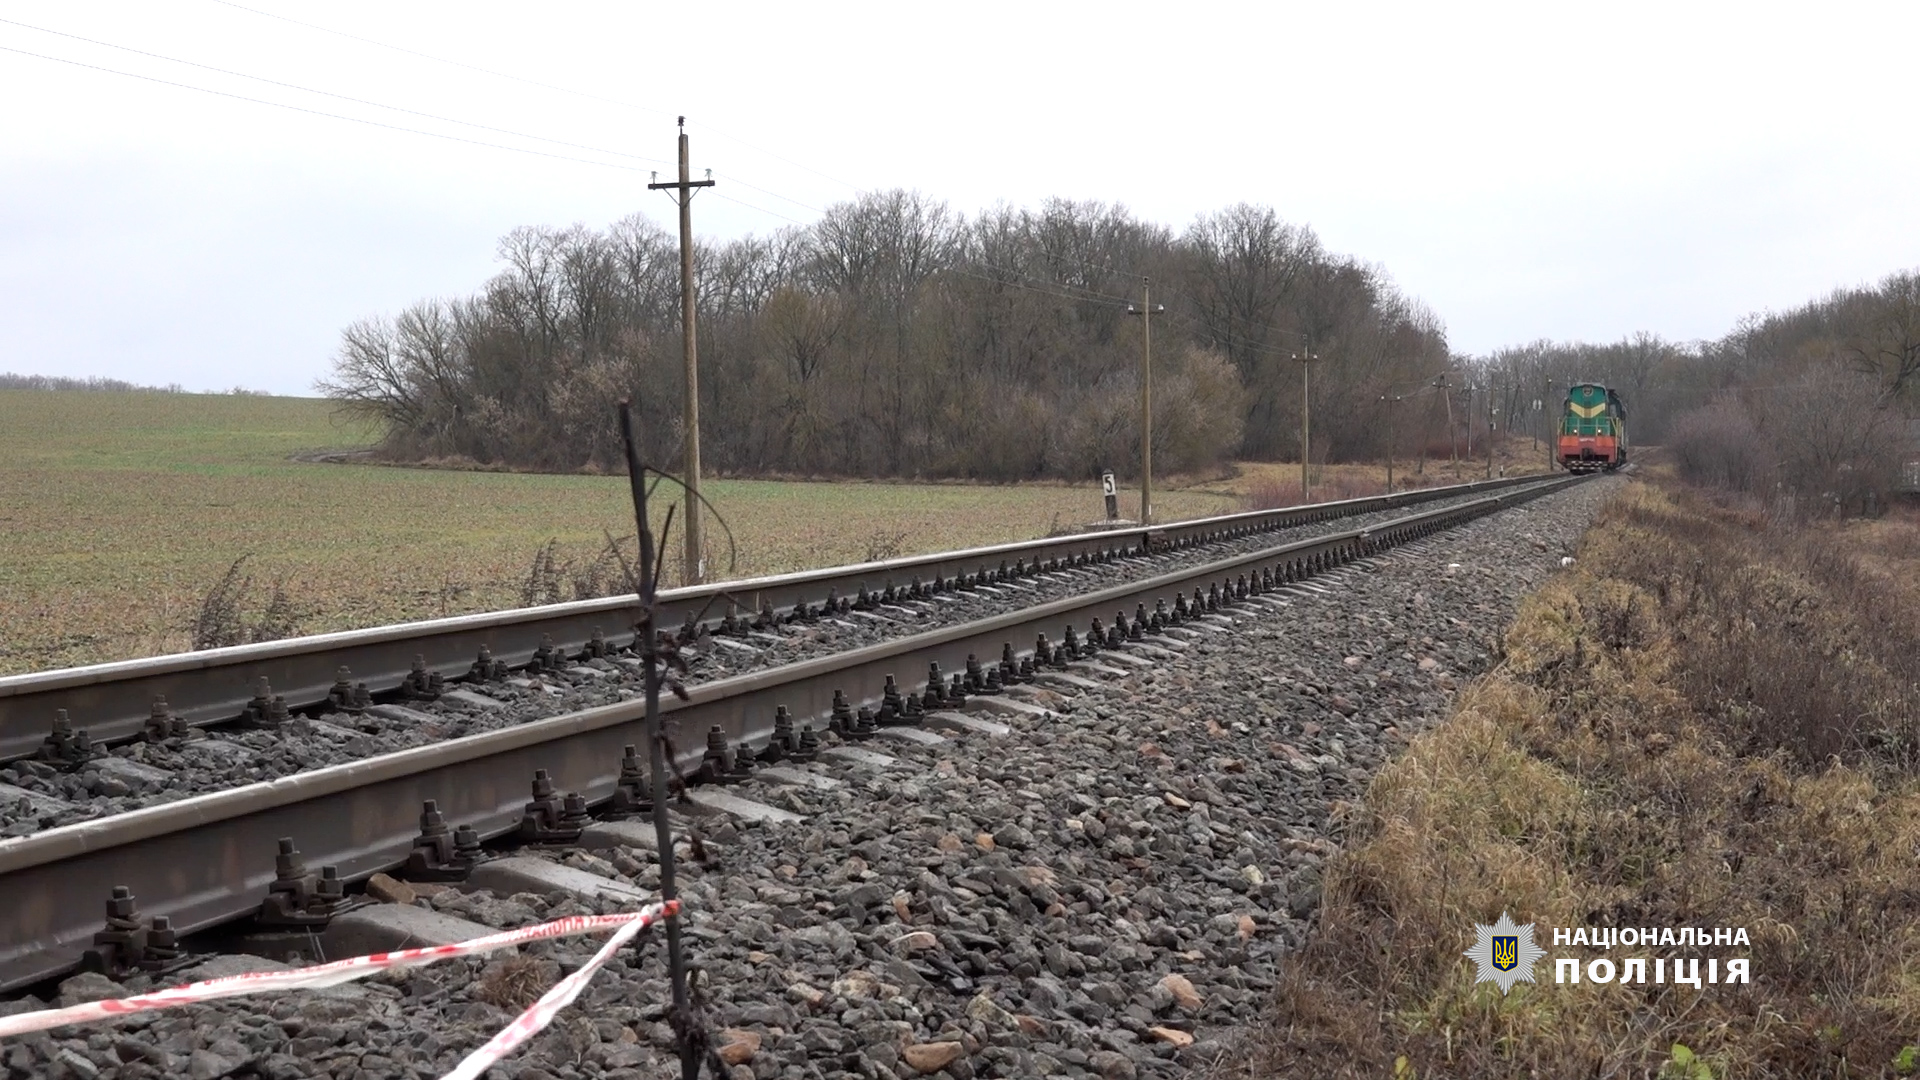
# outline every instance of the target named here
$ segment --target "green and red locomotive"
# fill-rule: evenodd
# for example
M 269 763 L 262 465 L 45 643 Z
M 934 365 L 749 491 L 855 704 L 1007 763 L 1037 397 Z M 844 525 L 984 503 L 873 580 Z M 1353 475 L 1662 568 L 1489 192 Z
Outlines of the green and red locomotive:
M 1573 472 L 1612 471 L 1626 463 L 1628 447 L 1624 409 L 1620 398 L 1612 389 L 1596 384 L 1580 384 L 1570 387 L 1565 401 L 1556 450 L 1556 458 L 1561 466 Z

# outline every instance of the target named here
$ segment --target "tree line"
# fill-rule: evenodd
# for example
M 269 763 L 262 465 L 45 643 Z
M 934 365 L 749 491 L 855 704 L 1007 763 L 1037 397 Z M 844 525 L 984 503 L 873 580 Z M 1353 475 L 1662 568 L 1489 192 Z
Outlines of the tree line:
M 1327 251 L 1310 227 L 1284 222 L 1272 208 L 1242 203 L 1198 218 L 1181 231 L 1139 219 L 1119 205 L 1051 199 L 1034 209 L 995 206 L 970 218 L 919 191 L 874 191 L 830 207 L 813 225 L 695 247 L 703 462 L 728 473 L 1019 479 L 1129 473 L 1137 460 L 1142 319 L 1128 311 L 1150 279 L 1153 317 L 1153 466 L 1164 473 L 1209 469 L 1230 458 L 1289 459 L 1299 454 L 1300 355 L 1314 356 L 1311 386 L 1316 461 L 1378 457 L 1415 438 L 1395 398 L 1425 385 L 1451 365 L 1441 320 L 1396 287 L 1380 267 Z M 365 318 L 346 328 L 323 393 L 385 424 L 385 452 L 398 458 L 456 458 L 554 470 L 621 468 L 611 403 L 631 394 L 646 457 L 669 467 L 680 459 L 682 375 L 678 238 L 637 214 L 604 229 L 521 227 L 499 241 L 500 272 L 472 296 L 423 300 L 390 317 Z
M 1670 444 L 1679 467 L 1691 479 L 1730 490 L 1797 499 L 1805 510 L 1860 512 L 1882 505 L 1889 493 L 1903 486 L 1902 469 L 1918 448 L 1909 423 L 1920 403 L 1920 270 L 1894 272 L 1873 285 L 1842 288 L 1788 311 L 1751 314 L 1716 340 L 1676 343 L 1645 332 L 1609 345 L 1542 342 L 1506 349 L 1467 361 L 1461 376 L 1490 387 L 1498 407 L 1511 417 L 1542 390 L 1585 380 L 1618 388 L 1626 400 L 1629 432 L 1636 442 Z
M 0 373 L 0 390 L 71 391 L 186 393 L 179 383 L 156 386 L 141 385 L 122 380 L 104 377 L 73 377 L 6 373 Z

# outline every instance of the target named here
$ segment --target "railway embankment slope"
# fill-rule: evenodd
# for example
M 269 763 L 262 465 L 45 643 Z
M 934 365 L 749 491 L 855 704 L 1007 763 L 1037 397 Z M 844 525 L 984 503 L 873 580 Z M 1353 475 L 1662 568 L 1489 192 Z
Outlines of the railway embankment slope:
M 1674 485 L 1633 482 L 1584 537 L 1574 565 L 1522 604 L 1495 671 L 1462 695 L 1455 713 L 1382 770 L 1349 820 L 1341 851 L 1323 866 L 1322 903 L 1304 948 L 1281 963 L 1273 1002 L 1223 1075 L 1557 1077 L 1615 1075 L 1787 1077 L 1910 1075 L 1920 1055 L 1920 1003 L 1910 973 L 1920 934 L 1914 879 L 1920 840 L 1920 695 L 1920 520 L 1902 511 L 1877 521 L 1799 523 Z M 1463 955 L 1502 913 L 1535 929 L 1534 979 L 1503 991 Z

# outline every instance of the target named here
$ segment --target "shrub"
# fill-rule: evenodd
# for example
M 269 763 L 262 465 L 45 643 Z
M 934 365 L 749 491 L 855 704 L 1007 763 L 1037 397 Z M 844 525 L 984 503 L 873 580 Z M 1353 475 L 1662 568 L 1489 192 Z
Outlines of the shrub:
M 1761 489 L 1775 473 L 1773 448 L 1758 430 L 1756 419 L 1735 399 L 1728 397 L 1683 415 L 1675 420 L 1669 443 L 1682 477 L 1693 483 L 1747 493 Z

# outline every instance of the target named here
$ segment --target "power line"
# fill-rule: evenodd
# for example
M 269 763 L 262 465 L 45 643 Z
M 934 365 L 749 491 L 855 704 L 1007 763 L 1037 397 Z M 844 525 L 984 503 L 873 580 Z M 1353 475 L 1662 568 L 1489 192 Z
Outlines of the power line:
M 1293 350 L 1275 346 L 1244 340 L 1240 343 L 1239 348 L 1255 353 L 1268 355 L 1281 359 L 1290 359 L 1296 354 Z M 1186 326 L 1188 330 L 1197 336 L 1206 337 L 1214 336 L 1212 331 L 1194 318 L 1184 313 L 1169 313 L 1168 317 Z M 1288 333 L 1305 341 L 1306 335 L 1290 331 L 1278 331 Z M 1277 331 L 1280 328 L 1268 327 Z
M 395 131 L 496 149 L 635 172 L 645 171 L 636 167 L 467 138 L 331 112 L 181 82 L 1 45 L 0 50 L 86 69 L 197 92 Z M 0 22 L 109 48 L 277 86 L 462 125 L 612 155 L 665 164 L 663 160 L 482 125 L 257 76 L 27 24 L 0 17 Z M 716 197 L 806 228 L 809 222 L 715 191 Z M 734 182 L 824 215 L 827 211 L 733 176 Z M 1099 296 L 1110 301 L 1118 298 Z
M 1033 284 L 1025 287 L 1066 290 L 1071 294 L 1078 294 L 1077 298 L 1084 301 L 1095 301 L 1123 306 L 1133 303 L 1129 297 L 1104 292 L 1067 282 L 1032 276 L 981 259 L 977 264 L 992 270 Z
M 657 164 L 670 164 L 663 159 L 561 140 L 519 131 L 497 127 L 440 115 L 278 80 L 109 42 L 0 17 L 1 23 L 103 47 L 243 79 L 391 111 L 546 143 Z M 264 99 L 250 97 L 152 77 L 21 50 L 12 50 L 28 55 L 135 78 L 139 78 L 168 85 L 311 113 L 318 115 L 367 123 L 393 130 L 444 137 L 435 133 L 366 121 L 359 118 L 302 108 Z M 741 185 L 816 212 L 825 214 L 821 208 L 737 178 L 731 178 Z M 805 222 L 742 200 L 721 196 L 732 202 L 804 226 Z M 498 146 L 494 144 L 471 140 L 460 140 L 486 146 Z M 564 160 L 586 160 L 556 155 L 546 155 L 560 157 Z M 387 46 L 405 52 L 412 52 L 395 46 Z M 443 62 L 464 66 L 455 61 L 448 60 Z M 490 74 L 503 74 L 475 68 Z M 226 6 L 243 7 L 236 3 Z M 497 147 L 504 149 L 518 149 L 510 147 Z M 227 0 L 214 0 L 225 4 Z M 316 25 L 315 29 L 327 30 Z M 251 12 L 256 9 L 242 8 Z M 273 15 L 276 19 L 285 17 Z M 595 164 L 606 164 L 598 162 L 588 162 Z M 268 15 L 272 13 L 257 12 Z
M 213 72 L 299 91 L 493 132 L 635 160 L 667 164 L 661 159 L 499 128 L 263 77 L 3 18 L 0 23 Z M 608 163 L 463 138 L 302 107 L 2 46 L 7 51 L 170 86 L 393 130 L 510 151 L 634 171 L 640 170 Z M 1128 304 L 1127 298 L 1062 281 L 1039 278 L 980 260 L 978 265 L 1006 276 L 1001 279 L 950 266 L 947 270 L 997 285 L 1007 285 L 1075 302 L 1094 301 Z M 458 67 L 545 88 L 657 113 L 651 108 L 528 79 L 386 43 L 223 0 L 213 0 L 222 5 Z M 806 228 L 809 223 L 753 203 L 716 192 L 716 197 Z M 823 215 L 825 209 L 732 176 L 733 182 Z M 1050 261 L 1064 261 L 1105 273 L 1122 272 L 1071 258 L 1056 259 L 1042 255 Z M 1261 346 L 1248 346 L 1259 351 L 1275 351 Z M 781 157 L 795 167 L 807 167 Z
M 1125 298 L 1099 294 L 1079 295 L 1048 287 L 1044 284 L 1028 284 L 1027 281 L 1037 281 L 1041 279 L 1030 279 L 1020 280 L 1021 275 L 1014 275 L 1014 280 L 986 275 L 956 265 L 941 268 L 941 272 L 949 273 L 972 278 L 992 284 L 1013 287 L 1077 303 L 1098 302 L 1123 306 L 1130 302 Z M 982 263 L 985 268 L 1011 274 L 1000 267 Z
M 732 182 L 811 211 L 824 215 L 826 211 L 810 204 L 748 182 L 728 173 L 727 178 Z M 763 211 L 776 216 L 784 217 L 786 216 L 772 211 Z M 787 220 L 802 224 L 795 219 L 788 217 Z
M 665 160 L 485 125 L 285 82 L 28 24 L 0 17 L 0 22 L 92 44 L 223 74 L 332 98 L 517 137 L 652 163 L 667 164 Z M 221 5 L 416 57 L 529 85 L 634 109 L 666 115 L 663 111 L 631 102 L 527 78 L 393 44 L 225 0 L 213 0 Z M 452 137 L 286 105 L 280 103 L 183 84 L 52 57 L 42 57 L 80 66 L 215 94 L 403 131 L 448 138 Z M 983 266 L 1026 281 L 1040 283 L 1048 287 L 1033 290 L 1060 296 L 1056 289 L 1085 293 L 1086 298 L 1124 304 L 1127 298 L 1068 283 L 1037 278 L 982 261 Z M 856 186 L 704 124 L 695 124 L 709 132 L 858 191 Z M 733 176 L 728 177 L 735 183 L 821 215 L 828 213 L 825 209 Z M 768 208 L 715 192 L 716 196 L 741 206 L 804 227 L 809 223 Z M 1106 273 L 1123 273 L 1076 259 L 1062 257 L 1064 261 Z M 473 140 L 456 140 L 486 146 L 497 145 Z M 568 160 L 585 160 L 556 155 L 543 155 Z M 1019 284 L 995 281 L 1001 284 Z
M 2 23 L 73 40 L 226 75 L 335 99 L 477 129 L 603 154 L 660 164 L 669 164 L 662 159 L 560 140 L 463 120 L 272 79 L 38 26 L 0 17 Z
M 1229 320 L 1238 319 L 1246 326 L 1252 328 L 1266 330 L 1296 338 L 1303 342 L 1308 340 L 1308 336 L 1300 331 L 1288 329 L 1271 324 L 1259 322 L 1249 317 L 1228 310 L 1224 312 Z
M 976 265 L 1006 275 L 1014 280 L 993 277 L 956 266 L 941 267 L 942 272 L 954 273 L 995 284 L 1020 288 L 1075 302 L 1097 301 L 1124 305 L 1131 302 L 1125 297 L 1102 293 L 1068 283 L 1035 278 L 1001 266 L 983 261 L 976 261 Z M 714 191 L 713 196 L 806 227 L 810 224 L 785 214 Z M 799 205 L 823 215 L 828 211 L 787 197 L 729 175 L 729 180 Z
M 992 284 L 1013 287 L 1072 302 L 1096 302 L 1124 305 L 1131 303 L 1130 298 L 1104 293 L 1070 283 L 1039 278 L 983 260 L 975 260 L 973 265 L 1005 276 L 997 277 L 958 265 L 942 267 L 940 271 L 967 277 Z M 804 227 L 809 224 L 793 217 L 715 192 L 715 196 Z M 1285 348 L 1248 341 L 1241 346 L 1249 351 L 1289 359 L 1295 353 Z M 1167 316 L 1201 337 L 1212 333 L 1192 317 L 1182 313 L 1168 312 Z M 825 215 L 825 210 L 730 176 L 732 181 Z M 1255 323 L 1251 325 L 1306 341 L 1308 335 L 1268 324 Z M 1100 269 L 1082 260 L 1069 259 L 1064 261 L 1091 268 Z M 1107 268 L 1105 272 L 1120 273 Z
M 1037 277 L 983 260 L 979 260 L 980 265 L 1036 283 L 1083 293 L 1087 298 L 1129 305 L 1133 301 L 1127 296 L 1103 292 L 1089 287 L 1055 279 Z M 1103 272 L 1125 277 L 1139 278 L 1145 275 L 1131 274 L 1106 268 Z M 1080 260 L 1062 260 L 1091 268 L 1093 264 L 1087 264 Z M 1040 258 L 1054 262 L 1043 254 Z
M 530 78 L 386 42 L 238 3 L 233 0 L 212 0 L 217 4 L 381 48 L 462 69 L 581 98 L 664 116 L 676 114 L 660 108 Z M 857 185 L 823 172 L 703 123 L 695 122 L 695 127 L 833 182 L 854 191 L 861 190 Z
M 266 105 L 306 114 L 351 122 L 379 128 L 466 144 L 632 172 L 646 171 L 638 167 L 502 144 L 392 124 L 224 91 L 1 45 L 0 51 L 52 61 L 86 69 L 246 102 Z
M 716 190 L 710 193 L 715 197 L 806 228 L 809 223 L 800 220 L 791 216 L 720 192 Z M 726 174 L 725 178 L 732 182 L 752 187 L 731 174 Z M 755 187 L 755 190 L 766 190 Z
M 857 193 L 862 190 L 859 186 L 786 157 L 778 153 L 756 145 L 738 137 L 714 128 L 710 125 L 696 122 L 696 126 L 711 134 L 736 143 L 740 145 L 830 181 Z
M 1123 305 L 1130 302 L 1125 298 L 1083 290 L 1088 295 L 1079 295 L 1059 290 L 1077 287 L 1061 283 L 1051 283 L 1031 278 L 989 263 L 978 263 L 982 267 L 1038 284 L 1027 284 L 1020 280 L 1010 280 L 979 273 L 958 265 L 940 267 L 937 272 L 955 274 L 998 285 L 1010 286 L 1072 302 L 1100 301 Z M 713 190 L 709 193 L 718 198 L 805 227 L 810 224 L 785 214 Z M 774 193 L 729 176 L 729 180 L 778 196 Z M 1057 284 L 1058 288 L 1045 287 Z
M 486 125 L 303 86 L 0 18 L 2 23 L 267 84 L 501 134 L 652 163 L 666 164 L 665 160 Z M 212 0 L 227 7 L 415 57 L 548 90 L 661 115 L 672 115 L 665 110 L 525 77 L 413 49 L 226 0 Z M 474 145 L 615 168 L 629 168 L 615 164 L 509 146 L 394 125 L 166 80 L 17 49 L 7 51 L 171 86 L 399 131 Z M 980 265 L 1020 280 L 1005 281 L 971 273 L 967 276 L 1069 299 L 1090 299 L 1125 304 L 1128 299 L 1066 282 L 1041 279 L 983 261 Z M 705 124 L 695 124 L 711 133 L 857 191 L 859 187 Z M 733 182 L 824 216 L 827 210 L 732 176 Z M 1226 316 L 1253 327 L 1305 340 L 1306 335 L 1227 311 Z M 771 209 L 717 193 L 718 198 L 805 227 L 808 223 Z M 1066 256 L 1042 255 L 1050 261 L 1063 261 L 1102 273 L 1125 274 L 1121 271 Z M 1274 355 L 1292 355 L 1285 350 L 1249 342 L 1244 348 Z M 1175 316 L 1200 333 L 1209 332 L 1185 316 Z M 1083 293 L 1084 297 L 1067 296 L 1061 290 Z M 1046 286 L 1023 285 L 1021 280 Z
M 384 42 L 374 39 L 226 0 L 212 0 L 217 4 L 412 56 L 524 84 L 658 114 L 670 116 L 675 114 L 668 111 L 544 82 Z

